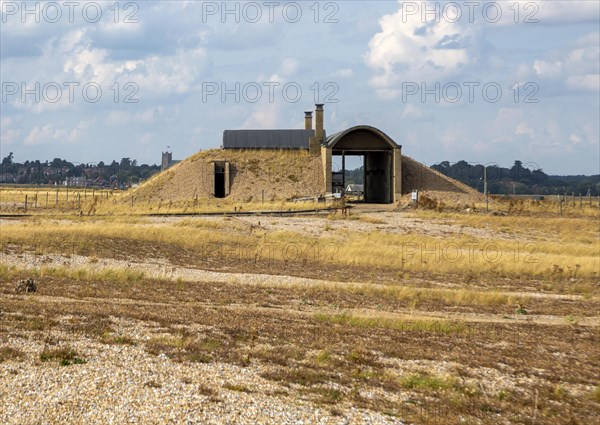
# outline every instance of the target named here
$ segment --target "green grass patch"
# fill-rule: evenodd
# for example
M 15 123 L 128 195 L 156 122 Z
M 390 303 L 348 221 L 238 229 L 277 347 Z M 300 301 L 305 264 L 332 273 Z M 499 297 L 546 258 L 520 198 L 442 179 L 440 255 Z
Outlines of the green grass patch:
M 592 392 L 591 394 L 591 398 L 595 401 L 599 403 L 600 403 L 600 385 L 596 385 L 596 386 Z
M 85 359 L 78 357 L 78 353 L 74 350 L 67 347 L 55 349 L 50 350 L 44 349 L 40 354 L 40 360 L 43 362 L 57 360 L 61 366 L 67 366 L 75 364 L 84 364 L 88 362 Z

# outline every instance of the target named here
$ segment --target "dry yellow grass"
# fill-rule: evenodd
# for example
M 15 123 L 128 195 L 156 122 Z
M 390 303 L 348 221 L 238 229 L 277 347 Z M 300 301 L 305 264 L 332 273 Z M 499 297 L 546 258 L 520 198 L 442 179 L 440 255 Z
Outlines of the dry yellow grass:
M 107 189 L 98 189 L 78 187 L 52 186 L 38 186 L 24 187 L 0 186 L 0 211 L 7 212 L 25 211 L 25 201 L 27 200 L 27 212 L 58 211 L 60 212 L 78 209 L 88 210 L 91 205 L 104 203 L 110 204 L 115 200 L 120 192 Z
M 419 234 L 391 234 L 376 230 L 369 231 L 334 233 L 326 237 L 316 237 L 292 231 L 255 229 L 225 220 L 216 221 L 198 220 L 181 221 L 177 225 L 113 220 L 108 227 L 105 220 L 79 219 L 72 221 L 56 221 L 39 219 L 20 222 L 3 224 L 1 245 L 15 244 L 43 249 L 71 250 L 87 246 L 95 240 L 127 239 L 150 244 L 156 243 L 178 246 L 200 252 L 209 244 L 221 246 L 229 250 L 234 249 L 240 258 L 252 259 L 266 255 L 277 261 L 332 263 L 389 269 L 401 272 L 429 272 L 439 274 L 458 274 L 471 277 L 486 276 L 512 277 L 531 276 L 554 278 L 598 278 L 600 242 L 592 229 L 592 223 L 584 222 L 579 227 L 582 237 L 491 239 L 485 235 L 479 237 L 457 234 L 441 237 Z M 546 225 L 544 218 L 530 218 L 518 229 L 526 234 Z M 488 217 L 493 226 L 511 226 L 501 217 Z
M 96 190 L 81 188 L 62 188 L 49 190 L 37 188 L 0 188 L 0 212 L 7 213 L 23 213 L 43 215 L 74 215 L 93 216 L 112 215 L 125 216 L 155 214 L 185 214 L 226 213 L 260 211 L 289 211 L 322 209 L 330 206 L 313 202 L 292 202 L 269 200 L 270 199 L 245 202 L 231 198 L 221 199 L 194 199 L 174 201 L 155 199 L 140 200 L 138 196 L 134 190 L 128 191 Z M 27 208 L 25 208 L 25 199 L 27 195 Z M 46 196 L 48 192 L 48 202 L 46 205 Z
M 489 213 L 497 213 L 506 214 L 511 217 L 520 216 L 532 216 L 543 215 L 556 218 L 565 217 L 593 217 L 600 218 L 600 200 L 596 197 L 590 199 L 585 197 L 581 199 L 568 197 L 568 201 L 560 203 L 553 195 L 542 201 L 526 199 L 510 199 L 499 197 L 490 197 L 488 207 Z M 459 211 L 465 213 L 467 209 L 481 213 L 486 211 L 486 203 L 481 199 L 473 201 L 463 199 L 459 196 L 455 196 L 450 192 L 437 192 L 427 191 L 422 193 L 432 199 L 432 204 L 438 207 L 429 209 L 423 208 L 417 211 L 425 214 L 430 213 L 453 214 Z M 400 204 L 407 206 L 412 205 L 409 195 L 404 195 Z
M 347 312 L 343 312 L 338 314 L 328 314 L 318 313 L 314 315 L 316 319 L 323 322 L 340 325 L 348 325 L 361 328 L 379 328 L 394 329 L 404 331 L 412 331 L 431 332 L 447 334 L 461 333 L 465 331 L 465 326 L 461 323 L 436 319 L 416 319 L 408 317 L 394 318 L 390 317 L 386 317 L 382 314 L 371 315 L 361 314 L 352 314 Z
M 526 215 L 513 215 L 499 216 L 488 214 L 468 214 L 449 211 L 438 212 L 427 210 L 415 210 L 411 212 L 411 216 L 417 217 L 438 222 L 447 222 L 469 227 L 490 229 L 511 234 L 524 234 L 533 239 L 542 239 L 572 241 L 585 244 L 597 242 L 600 235 L 600 210 L 592 208 L 583 211 L 581 216 L 541 216 L 536 214 Z

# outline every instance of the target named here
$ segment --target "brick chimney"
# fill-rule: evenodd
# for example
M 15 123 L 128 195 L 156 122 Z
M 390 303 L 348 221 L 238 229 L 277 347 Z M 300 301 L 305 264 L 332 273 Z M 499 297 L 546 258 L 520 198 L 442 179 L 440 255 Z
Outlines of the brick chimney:
M 304 119 L 305 126 L 305 130 L 311 130 L 313 129 L 312 124 L 312 111 L 306 111 L 305 114 L 305 121 Z
M 324 104 L 316 104 L 315 119 L 315 136 L 319 144 L 322 144 L 324 141 L 324 110 L 323 108 Z

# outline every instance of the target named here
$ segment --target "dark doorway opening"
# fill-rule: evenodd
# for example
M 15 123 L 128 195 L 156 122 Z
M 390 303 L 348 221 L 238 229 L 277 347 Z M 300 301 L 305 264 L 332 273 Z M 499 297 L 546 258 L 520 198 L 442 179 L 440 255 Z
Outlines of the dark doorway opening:
M 215 163 L 214 168 L 214 196 L 217 198 L 225 198 L 226 194 L 225 181 L 226 183 L 225 172 L 225 164 Z
M 348 170 L 346 166 L 354 160 L 362 161 L 362 166 L 363 184 L 361 188 L 364 194 L 362 201 L 368 203 L 390 203 L 394 201 L 396 193 L 396 188 L 400 189 L 400 177 L 394 170 L 400 166 L 394 162 L 400 160 L 399 150 L 400 146 L 383 133 L 375 128 L 367 126 L 357 126 L 328 137 L 327 145 L 331 149 L 332 163 L 332 191 L 339 187 L 339 179 L 347 189 L 358 189 L 345 185 L 348 181 Z M 341 171 L 334 169 L 333 157 L 340 157 Z M 339 175 L 336 182 L 335 173 Z
M 361 192 L 357 198 L 359 202 L 372 203 L 390 203 L 392 199 L 392 182 L 393 178 L 392 163 L 392 150 L 350 151 L 338 151 L 334 150 L 332 154 L 333 164 L 335 170 L 332 170 L 333 188 L 333 193 L 344 190 L 346 193 L 349 187 L 347 168 L 348 161 L 355 164 L 357 160 L 362 162 L 362 187 L 353 186 L 357 189 Z
M 391 183 L 392 179 L 391 160 L 391 151 L 384 151 L 382 152 L 368 152 L 365 156 L 365 183 L 364 187 L 365 191 L 365 202 L 378 203 L 391 203 Z

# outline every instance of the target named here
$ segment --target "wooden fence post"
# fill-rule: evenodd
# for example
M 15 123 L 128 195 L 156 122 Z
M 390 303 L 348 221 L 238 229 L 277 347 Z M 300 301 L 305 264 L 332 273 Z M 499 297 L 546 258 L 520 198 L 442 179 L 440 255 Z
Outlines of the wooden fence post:
M 563 201 L 562 198 L 559 198 L 559 213 L 561 217 L 563 213 L 563 211 L 562 205 Z

